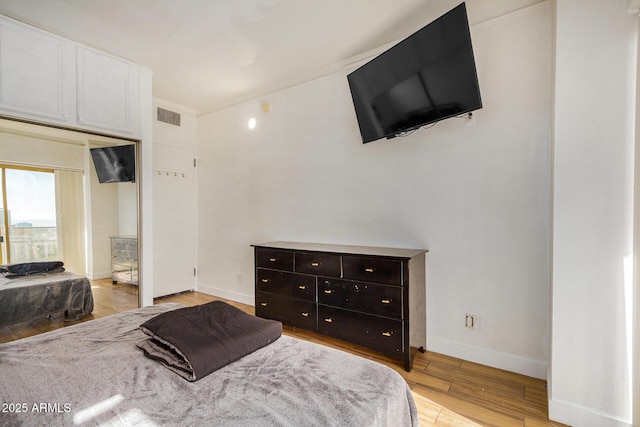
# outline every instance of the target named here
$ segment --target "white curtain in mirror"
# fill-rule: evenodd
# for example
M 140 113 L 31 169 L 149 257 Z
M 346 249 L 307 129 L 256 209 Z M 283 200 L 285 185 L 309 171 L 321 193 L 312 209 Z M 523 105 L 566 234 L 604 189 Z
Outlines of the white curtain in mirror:
M 55 169 L 57 225 L 57 234 L 60 254 L 66 270 L 82 275 L 86 275 L 85 236 L 83 186 L 83 171 L 63 170 Z

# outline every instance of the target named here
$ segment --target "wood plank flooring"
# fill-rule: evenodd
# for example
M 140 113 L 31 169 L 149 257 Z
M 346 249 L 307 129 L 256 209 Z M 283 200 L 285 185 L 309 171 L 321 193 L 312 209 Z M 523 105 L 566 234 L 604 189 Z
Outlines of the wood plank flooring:
M 417 406 L 422 426 L 497 426 L 501 427 L 516 426 L 529 427 L 564 426 L 547 418 L 547 393 L 545 381 L 501 370 L 432 352 L 421 353 L 414 349 L 414 366 L 410 373 L 405 372 L 400 361 L 386 357 L 370 350 L 318 334 L 284 326 L 284 333 L 297 338 L 332 347 L 385 364 L 403 376 L 410 388 Z M 137 287 L 122 284 L 112 285 L 110 279 L 92 281 L 95 304 L 94 312 L 80 322 L 106 316 L 137 307 Z M 65 322 L 61 319 L 46 319 L 41 321 L 27 322 L 0 329 L 0 343 L 7 342 L 67 326 L 78 322 Z M 224 299 L 197 292 L 191 292 L 155 299 L 155 303 L 175 302 L 188 306 Z M 254 314 L 254 307 L 236 302 L 224 300 L 249 314 Z

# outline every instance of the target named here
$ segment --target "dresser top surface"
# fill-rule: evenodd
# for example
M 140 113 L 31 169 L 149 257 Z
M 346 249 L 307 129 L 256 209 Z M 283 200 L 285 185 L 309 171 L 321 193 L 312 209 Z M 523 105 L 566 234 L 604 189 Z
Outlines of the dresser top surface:
M 258 244 L 253 244 L 250 246 L 257 247 L 303 251 L 328 252 L 346 254 L 384 256 L 402 258 L 411 258 L 425 253 L 429 250 L 419 249 L 393 248 L 349 245 L 323 244 L 315 243 L 291 242 L 278 241 Z

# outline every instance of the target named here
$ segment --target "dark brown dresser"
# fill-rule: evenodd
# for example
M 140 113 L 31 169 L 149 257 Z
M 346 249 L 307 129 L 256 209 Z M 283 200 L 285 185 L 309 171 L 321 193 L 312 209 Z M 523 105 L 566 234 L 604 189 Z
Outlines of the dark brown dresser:
M 412 366 L 411 347 L 424 349 L 426 345 L 425 250 L 300 243 L 292 242 L 271 242 L 253 245 L 255 253 L 255 313 L 260 317 L 278 320 L 287 325 L 318 332 L 375 350 L 383 354 L 402 360 L 406 371 L 410 371 Z

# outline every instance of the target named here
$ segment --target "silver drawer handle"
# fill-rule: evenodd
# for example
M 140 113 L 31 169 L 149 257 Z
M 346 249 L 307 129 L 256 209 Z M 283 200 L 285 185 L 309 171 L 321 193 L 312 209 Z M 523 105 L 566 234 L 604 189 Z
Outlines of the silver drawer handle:
M 299 285 L 298 288 L 302 290 L 306 290 L 307 288 L 307 286 L 303 285 Z
M 271 280 L 269 279 L 262 279 L 261 281 L 264 283 L 267 283 Z
M 392 335 L 391 332 L 383 332 L 382 335 L 386 337 L 390 337 Z
M 373 268 L 365 268 L 365 272 L 372 273 L 376 270 Z
M 277 260 L 277 258 L 269 258 L 269 261 L 272 262 L 276 262 Z
M 323 293 L 328 294 L 332 294 L 333 292 L 333 290 L 327 289 L 323 291 L 325 292 Z
M 313 267 L 317 267 L 321 264 L 318 262 L 312 262 L 311 265 Z
M 331 318 L 325 318 L 324 321 L 328 323 L 332 323 L 333 321 L 333 319 Z
M 263 302 L 262 301 L 261 306 L 266 307 L 268 304 L 269 303 Z
M 301 313 L 303 317 L 308 317 L 309 315 L 309 313 L 308 312 L 304 312 L 302 313 Z
M 390 304 L 391 300 L 387 299 L 383 299 L 380 301 L 384 304 Z

